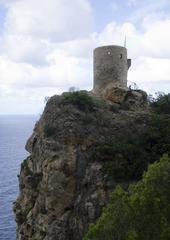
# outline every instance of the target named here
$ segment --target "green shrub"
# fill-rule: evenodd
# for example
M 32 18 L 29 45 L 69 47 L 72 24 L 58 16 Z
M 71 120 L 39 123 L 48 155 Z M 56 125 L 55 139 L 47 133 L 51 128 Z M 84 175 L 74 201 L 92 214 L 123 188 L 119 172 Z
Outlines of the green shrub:
M 146 170 L 149 163 L 152 163 L 161 157 L 165 153 L 170 153 L 170 118 L 165 115 L 161 115 L 156 114 L 152 115 L 144 132 L 139 136 L 134 133 L 130 136 L 123 135 L 122 137 L 116 138 L 112 141 L 100 142 L 95 144 L 92 149 L 91 159 L 95 161 L 104 161 L 104 173 L 108 175 L 108 177 L 120 181 L 132 180 L 136 180 L 140 179 L 144 171 Z
M 72 104 L 78 107 L 80 110 L 85 111 L 92 111 L 94 108 L 95 104 L 93 98 L 90 96 L 89 95 L 87 91 L 76 91 L 74 92 L 69 92 L 63 93 L 64 98 L 64 102 L 67 103 Z
M 141 143 L 141 147 L 146 151 L 150 159 L 149 162 L 153 162 L 160 158 L 164 153 L 170 153 L 170 117 L 166 115 L 154 114 L 153 114 L 150 119 L 148 128 L 147 129 L 144 133 L 141 139 L 140 138 Z
M 104 209 L 102 214 L 95 224 L 90 225 L 89 230 L 83 239 L 86 240 L 146 240 L 170 240 L 170 159 L 166 154 L 160 161 L 150 165 L 148 170 L 143 176 L 142 180 L 136 184 L 129 186 L 129 189 L 126 193 L 119 185 L 111 195 L 110 202 L 106 208 Z
M 111 142 L 100 143 L 96 144 L 97 145 L 93 147 L 92 156 L 91 158 L 96 161 L 104 161 L 104 165 L 103 169 L 104 173 L 108 175 L 108 178 L 114 178 L 115 180 L 122 181 L 133 179 L 139 179 L 141 176 L 144 170 L 146 170 L 148 163 L 148 158 L 146 152 L 140 147 L 139 143 L 135 142 L 133 144 L 129 141 L 124 139 L 120 140 L 118 140 Z
M 105 101 L 105 100 L 100 97 L 94 96 L 92 96 L 93 102 L 96 107 L 101 109 L 105 109 L 109 107 L 108 106 Z
M 161 114 L 170 114 L 170 92 L 169 94 L 159 93 L 158 93 L 156 98 L 152 98 L 151 102 L 150 104 L 154 111 Z

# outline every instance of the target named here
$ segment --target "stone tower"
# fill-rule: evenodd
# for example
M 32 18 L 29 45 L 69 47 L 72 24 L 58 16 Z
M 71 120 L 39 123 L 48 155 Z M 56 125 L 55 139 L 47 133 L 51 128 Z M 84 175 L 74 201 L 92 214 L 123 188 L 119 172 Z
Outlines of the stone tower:
M 107 90 L 113 88 L 120 88 L 126 90 L 127 88 L 127 74 L 128 70 L 131 65 L 131 59 L 127 59 L 127 49 L 124 47 L 112 45 L 110 46 L 105 46 L 99 47 L 94 50 L 94 83 L 93 90 L 94 94 L 98 95 L 102 95 L 104 96 Z

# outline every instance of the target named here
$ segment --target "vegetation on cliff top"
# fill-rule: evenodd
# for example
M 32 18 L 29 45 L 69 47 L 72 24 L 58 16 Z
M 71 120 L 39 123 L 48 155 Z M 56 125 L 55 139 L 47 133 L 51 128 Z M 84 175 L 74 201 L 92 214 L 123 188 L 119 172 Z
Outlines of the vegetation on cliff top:
M 89 111 L 93 110 L 94 105 L 94 101 L 93 101 L 92 97 L 89 96 L 86 91 L 77 91 L 73 92 L 67 92 L 63 94 L 64 98 L 64 102 L 66 103 L 70 103 L 77 106 L 80 110 L 85 111 Z

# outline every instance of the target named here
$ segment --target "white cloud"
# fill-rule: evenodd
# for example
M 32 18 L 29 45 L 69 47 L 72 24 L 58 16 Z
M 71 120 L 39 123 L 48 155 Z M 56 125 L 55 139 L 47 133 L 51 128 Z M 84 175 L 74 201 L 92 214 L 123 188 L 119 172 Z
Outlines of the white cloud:
M 63 41 L 67 40 L 74 39 L 81 36 L 83 37 L 87 35 L 91 29 L 93 19 L 92 15 L 92 11 L 89 2 L 86 0 L 76 0 L 72 1 L 68 0 L 33 0 L 20 0 L 16 1 L 8 1 L 8 9 L 6 21 L 6 31 L 12 34 L 23 35 L 41 38 L 49 39 L 52 41 Z M 83 20 L 86 19 L 86 21 Z
M 107 44 L 114 44 L 123 45 L 125 36 L 126 36 L 127 40 L 127 45 L 128 51 L 130 56 L 136 58 L 139 56 L 147 56 L 161 58 L 170 58 L 170 50 L 169 46 L 170 38 L 170 32 L 167 30 L 170 29 L 170 19 L 164 19 L 164 20 L 152 22 L 149 29 L 149 27 L 144 27 L 143 31 L 140 32 L 136 30 L 135 26 L 131 23 L 125 23 L 121 25 L 119 25 L 115 22 L 109 23 L 101 33 L 98 37 L 100 44 L 104 45 Z
M 170 40 L 170 32 L 167 30 L 170 29 L 170 19 L 165 19 L 165 20 L 153 22 L 150 28 L 148 27 L 146 28 L 147 30 L 144 35 L 143 40 L 144 47 L 145 47 L 149 55 L 156 57 L 161 57 L 165 58 L 169 57 L 170 59 L 170 50 L 169 46 Z
M 89 60 L 79 59 L 65 55 L 62 53 L 56 51 L 56 52 L 48 56 L 50 64 L 47 66 L 34 66 L 30 64 L 24 63 L 19 64 L 14 62 L 7 59 L 1 58 L 0 61 L 1 86 L 5 86 L 12 89 L 17 90 L 27 88 L 38 88 L 38 89 L 47 87 L 52 87 L 56 88 L 56 91 L 67 88 L 73 85 L 78 87 L 91 85 L 90 84 L 91 75 L 90 72 L 91 69 L 87 70 L 89 66 Z
M 42 39 L 35 38 L 31 36 L 26 36 L 20 35 L 14 34 L 16 35 L 9 34 L 5 34 L 1 40 L 0 49 L 1 57 L 2 55 L 6 58 L 8 58 L 12 61 L 17 62 L 24 62 L 29 63 L 33 65 L 39 65 L 46 64 L 46 55 L 49 53 L 50 49 L 48 42 Z
M 170 58 L 166 59 L 167 58 L 154 58 L 148 57 L 144 56 L 146 57 L 140 57 L 132 64 L 132 68 L 130 72 L 129 73 L 129 78 L 132 82 L 136 82 L 139 87 L 143 88 L 149 92 L 152 93 L 159 91 L 169 92 L 170 90 L 170 67 L 169 69 L 170 63 Z
M 89 48 L 89 41 L 88 36 L 91 31 L 93 24 L 93 19 L 91 7 L 88 0 L 76 0 L 72 1 L 66 0 L 35 0 L 37 1 L 29 0 L 0 0 L 0 4 L 6 8 L 6 16 L 3 34 L 0 39 L 0 83 L 1 105 L 1 112 L 6 111 L 6 108 L 2 101 L 8 105 L 12 104 L 21 98 L 23 105 L 20 107 L 25 111 L 26 102 L 34 103 L 38 109 L 41 104 L 37 104 L 43 101 L 44 96 L 59 93 L 74 85 L 78 87 L 88 88 L 91 83 L 91 76 L 92 70 L 89 66 L 89 60 L 85 57 L 81 57 L 90 54 L 85 51 Z M 79 40 L 81 44 L 79 48 Z
M 46 66 L 34 66 L 30 64 L 24 63 L 16 63 L 5 58 L 0 59 L 0 72 L 1 76 L 0 81 L 0 91 L 1 101 L 0 105 L 1 113 L 13 113 L 17 112 L 24 113 L 31 113 L 32 108 L 32 113 L 41 112 L 43 105 L 45 96 L 51 96 L 55 94 L 60 94 L 64 91 L 68 90 L 70 86 L 75 86 L 81 89 L 89 89 L 89 87 L 92 83 L 91 78 L 92 80 L 92 62 L 90 65 L 88 60 L 83 59 L 79 59 L 72 57 L 67 56 L 60 52 L 56 52 L 48 56 L 50 64 Z
M 72 56 L 79 58 L 85 58 L 87 59 L 92 58 L 93 53 L 93 49 L 95 48 L 98 43 L 98 34 L 94 33 L 91 33 L 87 38 L 83 38 L 70 41 L 60 43 L 56 44 L 53 44 L 53 48 L 56 49 L 61 49 L 59 50 L 67 53 L 67 55 Z

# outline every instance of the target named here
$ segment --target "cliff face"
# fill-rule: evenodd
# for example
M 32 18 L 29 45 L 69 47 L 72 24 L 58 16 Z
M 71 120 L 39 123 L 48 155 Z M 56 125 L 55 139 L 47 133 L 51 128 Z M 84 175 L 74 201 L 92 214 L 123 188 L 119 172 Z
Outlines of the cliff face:
M 103 160 L 97 159 L 94 151 L 96 144 L 110 141 L 114 142 L 116 139 L 134 135 L 139 137 L 146 125 L 146 121 L 148 113 L 144 111 L 132 111 L 118 110 L 115 105 L 108 103 L 92 103 L 87 101 L 88 107 L 79 102 L 79 104 L 74 101 L 70 102 L 63 96 L 54 96 L 48 101 L 43 114 L 38 122 L 37 122 L 32 135 L 26 145 L 26 149 L 31 155 L 22 163 L 19 178 L 20 193 L 14 205 L 17 225 L 17 240 L 81 240 L 88 227 L 89 223 L 93 223 L 100 216 L 102 208 L 108 203 L 109 194 L 120 180 L 114 177 L 109 178 L 105 169 L 108 159 Z M 133 182 L 133 179 L 128 180 Z M 128 184 L 127 181 L 124 185 Z

